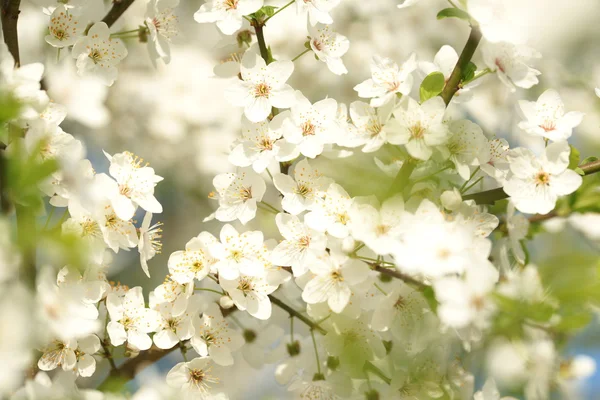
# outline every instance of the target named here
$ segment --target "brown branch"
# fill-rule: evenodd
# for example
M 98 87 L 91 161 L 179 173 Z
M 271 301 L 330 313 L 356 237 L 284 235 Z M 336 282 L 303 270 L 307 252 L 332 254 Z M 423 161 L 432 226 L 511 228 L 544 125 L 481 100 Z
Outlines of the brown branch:
M 20 10 L 19 9 L 21 0 L 0 0 L 0 16 L 4 40 L 15 61 L 15 66 L 20 67 L 20 60 L 18 38 L 17 27 Z
M 113 0 L 113 6 L 107 14 L 102 20 L 102 22 L 106 23 L 110 28 L 118 19 L 132 4 L 136 0 Z
M 441 95 L 447 106 L 452 99 L 455 93 L 459 90 L 459 86 L 461 82 L 464 71 L 471 60 L 482 38 L 482 34 L 478 26 L 473 26 L 470 35 L 464 48 L 458 59 L 457 63 L 442 92 Z
M 395 268 L 387 268 L 382 266 L 375 263 L 368 263 L 372 269 L 385 275 L 404 281 L 405 283 L 413 285 L 423 289 L 429 287 L 426 284 L 406 274 L 400 272 Z

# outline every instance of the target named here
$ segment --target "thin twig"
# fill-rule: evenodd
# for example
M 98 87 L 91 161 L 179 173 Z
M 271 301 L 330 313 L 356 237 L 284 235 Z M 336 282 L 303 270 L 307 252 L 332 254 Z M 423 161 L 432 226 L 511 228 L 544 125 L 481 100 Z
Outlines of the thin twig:
M 9 51 L 12 55 L 14 59 L 16 68 L 20 66 L 20 60 L 18 36 L 17 26 L 18 24 L 18 19 L 20 11 L 19 9 L 21 0 L 0 0 L 0 14 L 4 39 Z
M 120 17 L 132 4 L 135 0 L 113 0 L 113 5 L 107 14 L 102 20 L 102 22 L 106 23 L 110 28 Z

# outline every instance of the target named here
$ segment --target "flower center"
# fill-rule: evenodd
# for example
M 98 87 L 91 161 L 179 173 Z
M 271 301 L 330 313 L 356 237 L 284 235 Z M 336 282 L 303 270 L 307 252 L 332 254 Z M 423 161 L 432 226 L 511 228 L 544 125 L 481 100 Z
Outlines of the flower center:
M 223 4 L 224 4 L 226 11 L 238 9 L 237 8 L 239 0 L 225 0 Z
M 377 236 L 381 236 L 387 234 L 391 228 L 389 225 L 381 224 L 382 225 L 378 225 L 375 229 Z
M 342 275 L 339 271 L 332 271 L 330 277 L 331 275 L 331 279 L 336 282 L 343 282 L 344 280 L 343 276 Z
M 123 184 L 119 185 L 119 193 L 124 196 L 129 198 L 131 195 L 133 190 L 126 184 Z
M 267 137 L 263 137 L 259 140 L 258 144 L 258 148 L 262 151 L 269 151 L 273 149 L 273 141 Z
M 303 249 L 307 249 L 309 247 L 311 238 L 308 236 L 303 236 L 298 239 L 298 246 Z
M 408 129 L 411 135 L 414 139 L 422 139 L 425 133 L 425 129 L 422 125 L 420 121 Z
M 270 94 L 270 90 L 271 90 L 270 86 L 265 83 L 261 83 L 257 85 L 256 85 L 254 89 L 254 94 L 255 98 L 259 98 L 261 97 L 268 98 Z
M 313 39 L 312 43 L 316 50 L 321 51 L 323 47 L 323 45 L 319 40 L 315 39 Z
M 556 126 L 556 122 L 552 120 L 546 120 L 540 125 L 539 126 L 546 132 L 547 132 L 555 130 Z
M 306 185 L 302 183 L 299 183 L 295 189 L 295 193 L 298 194 L 303 197 L 307 197 L 312 191 L 312 189 Z
M 198 272 L 201 271 L 204 267 L 203 263 L 201 261 L 197 260 L 192 264 L 191 270 L 194 272 Z
M 306 121 L 301 125 L 302 133 L 303 136 L 314 136 L 315 134 L 315 125 L 310 121 Z
M 550 176 L 547 172 L 543 171 L 539 171 L 535 176 L 535 180 L 536 186 L 543 185 L 547 186 L 548 185 L 550 180 Z
M 88 56 L 95 64 L 98 64 L 101 60 L 102 62 L 102 55 L 99 49 L 93 48 L 95 49 L 92 49 Z
M 495 64 L 501 72 L 505 73 L 505 67 L 503 62 L 498 58 L 495 59 Z
M 345 212 L 341 213 L 339 213 L 337 214 L 337 218 L 338 222 L 344 225 L 345 225 L 349 222 L 350 218 L 348 214 Z
M 394 308 L 398 310 L 402 310 L 406 307 L 406 303 L 404 297 L 402 296 L 398 296 L 398 298 L 394 304 Z
M 245 202 L 251 199 L 252 199 L 252 187 L 250 186 L 248 187 L 244 187 L 240 188 L 240 191 L 239 191 L 241 199 Z
M 190 379 L 197 385 L 200 385 L 204 379 L 205 378 L 205 374 L 203 370 L 199 369 L 191 369 L 189 372 Z
M 67 32 L 61 29 L 55 29 L 53 33 L 56 38 L 62 41 L 63 40 L 67 39 L 69 35 L 68 34 Z
M 115 213 L 111 213 L 111 214 L 105 216 L 105 226 L 109 228 L 114 228 L 116 225 L 118 221 L 118 219 Z
M 244 294 L 245 295 L 250 292 L 252 291 L 252 286 L 251 282 L 247 279 L 241 279 L 238 286 L 238 289 L 242 291 Z
M 382 125 L 377 121 L 372 121 L 367 127 L 367 131 L 370 135 L 371 137 L 375 137 L 377 136 L 381 133 L 382 129 Z

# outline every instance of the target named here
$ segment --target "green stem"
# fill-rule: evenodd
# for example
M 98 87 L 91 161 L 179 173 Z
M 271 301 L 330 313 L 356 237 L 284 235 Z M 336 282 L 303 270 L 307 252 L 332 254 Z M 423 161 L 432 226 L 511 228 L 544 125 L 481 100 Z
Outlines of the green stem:
M 311 328 L 311 330 L 317 330 L 324 335 L 328 332 L 321 327 L 315 322 L 300 313 L 277 298 L 272 295 L 269 295 L 271 302 L 281 308 L 289 314 L 297 318 Z
M 463 83 L 463 86 L 467 84 L 471 83 L 488 74 L 492 72 L 491 69 L 487 68 L 477 74 L 470 80 L 466 82 Z
M 200 288 L 196 287 L 195 290 L 202 291 L 212 292 L 218 294 L 222 296 L 226 294 L 218 291 L 213 289 L 207 288 Z
M 255 19 L 252 23 L 254 27 L 261 56 L 267 65 L 272 61 L 266 43 L 263 30 L 263 25 L 256 21 Z
M 314 334 L 314 330 L 312 328 L 310 331 L 314 348 L 316 361 L 317 365 L 317 371 L 320 376 L 321 374 L 321 366 L 319 358 L 318 349 L 316 341 Z
M 465 188 L 467 185 L 475 175 L 479 172 L 480 168 L 479 165 L 471 174 L 469 178 L 464 183 L 459 190 L 462 194 L 465 190 Z
M 291 0 L 291 1 L 282 7 L 277 10 L 274 14 L 264 20 L 263 23 L 264 24 L 279 13 L 288 7 L 295 3 L 295 0 Z
M 447 106 L 452 99 L 455 93 L 459 90 L 459 86 L 461 82 L 463 72 L 471 60 L 482 38 L 481 32 L 477 26 L 473 26 L 470 35 L 454 69 L 443 90 L 441 96 L 446 104 Z
M 411 160 L 406 160 L 402 165 L 389 190 L 387 195 L 390 197 L 396 193 L 403 192 L 408 185 L 410 177 L 416 166 L 416 164 Z
M 383 371 L 376 366 L 371 362 L 367 360 L 364 367 L 366 371 L 371 372 L 375 375 L 382 379 L 386 384 L 390 385 L 391 383 L 391 379 L 384 374 Z
M 35 243 L 36 239 L 36 221 L 34 211 L 29 207 L 20 205 L 16 205 L 17 236 L 17 240 L 23 255 L 23 260 L 20 272 L 23 281 L 31 288 L 35 288 L 36 276 L 36 247 Z
M 307 49 L 299 54 L 290 61 L 294 62 L 300 58 L 302 56 L 307 53 L 311 51 L 312 49 L 308 48 L 310 49 Z
M 483 180 L 484 177 L 483 176 L 479 178 L 474 182 L 462 191 L 461 194 L 464 193 L 468 192 L 471 188 Z
M 442 172 L 451 168 L 453 166 L 447 166 L 431 174 L 424 177 L 419 178 L 414 180 L 413 183 L 413 184 L 419 182 L 429 179 L 438 174 Z
M 138 33 L 140 32 L 140 28 L 135 29 L 126 31 L 122 31 L 113 33 L 110 34 L 111 37 L 116 36 L 117 36 L 134 33 Z
M 270 204 L 264 201 L 262 201 L 259 203 L 269 208 L 274 212 L 276 213 L 280 213 L 283 212 L 277 209 L 277 208 Z
M 290 329 L 291 341 L 294 342 L 294 317 L 290 315 Z

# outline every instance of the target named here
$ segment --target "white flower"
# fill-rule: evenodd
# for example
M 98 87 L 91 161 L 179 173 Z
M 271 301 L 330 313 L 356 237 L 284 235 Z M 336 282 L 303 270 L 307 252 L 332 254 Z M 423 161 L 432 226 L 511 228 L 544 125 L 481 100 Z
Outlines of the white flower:
M 73 200 L 69 202 L 68 208 L 70 217 L 62 225 L 62 234 L 73 235 L 81 239 L 81 243 L 85 248 L 90 260 L 99 263 L 102 261 L 107 244 L 105 242 L 104 235 L 99 223 L 95 216 L 80 205 L 78 201 Z M 136 231 L 130 231 L 132 234 Z
M 276 61 L 266 65 L 265 61 L 257 54 L 253 52 L 245 52 L 240 68 L 242 77 L 225 90 L 225 98 L 235 106 L 244 107 L 244 115 L 252 122 L 259 122 L 267 118 L 271 112 L 271 107 L 284 108 L 292 106 L 295 100 L 293 89 L 286 82 L 294 71 L 294 64 L 290 61 Z
M 440 277 L 448 274 L 461 273 L 470 265 L 476 261 L 486 260 L 491 249 L 491 243 L 487 239 L 476 236 L 474 226 L 447 221 L 436 205 L 428 200 L 423 200 L 414 214 L 405 213 L 402 217 L 404 220 L 403 225 L 410 228 L 402 236 L 398 246 L 394 248 L 393 254 L 396 261 L 401 270 L 410 274 L 421 274 L 431 277 Z
M 32 156 L 34 151 L 38 151 L 39 157 L 43 160 L 54 159 L 66 165 L 72 164 L 83 158 L 85 154 L 85 150 L 82 143 L 70 134 L 65 132 L 59 126 L 43 121 L 37 121 L 31 123 L 24 140 L 26 148 Z
M 155 333 L 153 337 L 154 344 L 159 348 L 164 349 L 171 349 L 180 342 L 191 338 L 194 333 L 193 320 L 193 316 L 197 309 L 197 305 L 192 306 L 187 308 L 185 312 L 173 316 L 174 307 L 173 303 L 167 302 L 159 302 L 160 298 L 155 297 L 152 292 L 150 295 L 150 308 L 157 311 L 159 315 L 159 322 L 155 329 Z
M 161 252 L 162 244 L 160 240 L 162 237 L 162 223 L 158 222 L 151 226 L 150 226 L 153 214 L 149 212 L 146 212 L 141 226 L 139 232 L 138 251 L 140 255 L 140 262 L 143 270 L 148 277 L 150 277 L 147 261 L 155 256 L 156 254 Z
M 413 81 L 412 72 L 417 68 L 416 55 L 413 53 L 405 63 L 399 68 L 395 62 L 388 58 L 383 58 L 379 56 L 374 56 L 371 62 L 371 68 L 372 78 L 365 81 L 353 88 L 357 91 L 360 98 L 371 98 L 371 106 L 375 107 L 379 107 L 393 99 L 397 94 L 408 95 L 412 89 Z
M 404 228 L 401 227 L 401 217 L 404 211 L 404 202 L 401 196 L 398 195 L 384 201 L 379 211 L 372 204 L 363 204 L 355 203 L 350 210 L 351 222 L 351 232 L 353 238 L 362 242 L 377 254 L 382 255 L 386 255 L 392 252 L 393 248 L 398 245 L 399 238 L 400 234 Z
M 330 15 L 329 12 L 339 4 L 342 0 L 296 0 L 297 12 L 299 13 L 308 12 L 308 17 L 310 24 L 314 26 L 318 23 L 327 24 L 333 23 L 333 20 Z
M 313 104 L 299 92 L 297 92 L 296 101 L 291 110 L 291 117 L 283 122 L 284 137 L 287 141 L 296 145 L 301 154 L 307 157 L 313 158 L 322 153 L 325 144 L 334 143 L 337 138 L 336 124 L 337 106 L 337 102 L 331 98 L 324 99 Z
M 258 10 L 263 6 L 263 0 L 207 0 L 194 15 L 194 19 L 199 23 L 211 23 L 216 22 L 217 27 L 226 35 L 230 35 L 234 33 L 242 27 L 243 17 L 253 13 Z
M 227 224 L 222 227 L 220 234 L 221 243 L 217 242 L 211 245 L 209 249 L 212 256 L 218 260 L 213 267 L 218 270 L 219 276 L 230 280 L 238 278 L 242 274 L 254 276 L 260 276 L 264 274 L 265 268 L 268 264 L 269 255 L 266 247 L 264 244 L 264 237 L 262 231 L 248 231 L 240 234 L 233 226 Z
M 291 174 L 275 174 L 273 181 L 275 186 L 283 195 L 282 206 L 284 210 L 293 215 L 297 215 L 303 211 L 311 208 L 315 203 L 317 199 L 327 188 L 332 180 L 323 176 L 318 169 L 311 167 L 307 159 L 303 159 L 294 166 Z
M 66 341 L 56 340 L 53 341 L 42 350 L 42 355 L 37 364 L 39 369 L 43 371 L 49 371 L 59 367 L 66 371 L 72 370 L 75 366 L 76 362 L 76 358 L 75 351 L 77 347 L 77 342 L 74 338 Z
M 419 105 L 415 100 L 409 98 L 405 105 L 394 111 L 394 118 L 388 123 L 387 132 L 388 141 L 393 144 L 401 144 L 405 145 L 408 152 L 412 157 L 423 160 L 428 160 L 431 156 L 433 152 L 432 148 L 442 144 L 448 140 L 449 132 L 448 127 L 444 124 L 445 104 L 441 97 L 436 96 Z
M 213 184 L 218 194 L 219 207 L 214 216 L 220 221 L 227 222 L 239 219 L 242 224 L 245 224 L 256 216 L 257 206 L 257 202 L 261 201 L 266 190 L 266 185 L 263 179 L 257 174 L 252 171 L 243 171 L 236 173 L 226 173 L 217 175 L 213 180 Z
M 567 140 L 572 134 L 573 129 L 581 123 L 584 114 L 580 112 L 571 112 L 565 113 L 564 105 L 558 93 L 552 89 L 548 89 L 538 98 L 537 102 L 532 102 L 521 100 L 519 102 L 519 106 L 526 120 L 519 123 L 519 127 L 524 130 L 529 134 L 538 135 L 553 141 Z
M 351 220 L 350 211 L 353 201 L 345 190 L 338 184 L 332 183 L 327 190 L 311 209 L 312 211 L 305 215 L 305 223 L 311 228 L 320 232 L 326 232 L 335 237 L 341 239 L 346 238 L 349 234 Z
M 132 218 L 138 205 L 148 212 L 157 213 L 161 213 L 163 209 L 161 205 L 154 196 L 154 189 L 157 183 L 163 180 L 163 178 L 155 174 L 154 169 L 147 165 L 143 165 L 143 160 L 129 152 L 118 153 L 112 156 L 105 152 L 104 154 L 110 162 L 109 172 L 116 181 L 116 185 L 113 184 L 108 187 L 109 193 L 108 195 L 117 214 L 122 220 L 128 220 Z
M 401 9 L 409 7 L 419 2 L 421 0 L 402 0 L 402 3 L 397 5 L 398 8 Z
M 144 23 L 148 29 L 149 34 L 148 49 L 151 61 L 156 67 L 156 59 L 162 59 L 167 65 L 170 61 L 170 39 L 177 34 L 178 30 L 177 22 L 177 18 L 173 13 L 173 9 L 179 4 L 179 0 L 150 0 L 147 5 Z
M 168 373 L 166 379 L 167 384 L 173 388 L 180 389 L 189 396 L 185 397 L 190 399 L 207 400 L 214 398 L 209 394 L 213 385 L 220 381 L 214 374 L 214 371 L 209 357 L 199 357 L 187 362 L 182 362 L 175 365 Z
M 329 25 L 316 24 L 318 25 L 308 27 L 311 48 L 320 61 L 325 62 L 330 71 L 337 75 L 345 74 L 348 72 L 341 58 L 348 51 L 350 43 L 346 37 L 333 31 Z
M 314 276 L 305 286 L 302 293 L 302 299 L 309 304 L 314 304 L 321 303 L 326 301 L 331 310 L 336 313 L 341 313 L 347 305 L 352 294 L 351 287 L 360 283 L 367 279 L 369 271 L 369 267 L 361 261 L 349 258 L 340 254 L 324 255 L 309 267 L 311 272 Z
M 242 137 L 239 144 L 233 149 L 229 156 L 229 161 L 234 165 L 241 167 L 245 167 L 252 166 L 253 170 L 258 173 L 262 173 L 269 165 L 274 160 L 280 162 L 289 161 L 298 157 L 299 151 L 296 146 L 283 139 L 283 123 L 289 116 L 289 112 L 286 111 L 277 115 L 270 121 L 266 120 L 256 123 L 250 122 L 247 118 L 243 117 L 242 122 Z
M 511 91 L 515 91 L 515 86 L 527 89 L 535 85 L 539 82 L 537 76 L 541 74 L 538 70 L 531 68 L 528 64 L 532 59 L 536 59 L 542 57 L 539 53 L 533 49 L 522 45 L 517 46 L 512 44 L 503 42 L 493 43 L 484 42 L 482 46 L 482 51 L 485 64 L 491 71 L 496 72 L 498 77 Z
M 212 360 L 216 363 L 223 366 L 228 366 L 233 364 L 233 358 L 231 353 L 241 348 L 244 343 L 242 335 L 235 330 L 229 327 L 229 323 L 225 320 L 221 312 L 217 303 L 211 303 L 203 312 L 201 317 L 196 319 L 194 323 L 194 329 L 195 333 L 191 339 L 191 344 L 195 351 L 201 356 L 210 356 Z
M 499 139 L 497 138 L 488 141 L 486 149 L 479 155 L 479 164 L 482 171 L 496 180 L 501 184 L 503 184 L 510 169 L 508 158 L 509 150 L 509 143 L 503 138 Z
M 259 276 L 255 276 L 239 275 L 238 278 L 230 280 L 219 277 L 219 284 L 229 295 L 238 309 L 242 310 L 246 310 L 249 314 L 258 319 L 265 320 L 269 319 L 271 315 L 272 309 L 271 303 L 268 295 L 274 292 L 278 288 L 269 283 L 265 277 Z
M 322 255 L 325 250 L 327 239 L 324 235 L 310 229 L 295 216 L 283 213 L 278 213 L 275 219 L 276 223 L 281 234 L 284 238 L 273 250 L 271 256 L 271 261 L 278 266 L 291 266 L 294 276 L 298 277 L 304 274 L 309 268 L 312 262 Z
M 116 66 L 127 54 L 127 50 L 121 41 L 117 39 L 111 39 L 108 26 L 103 22 L 96 22 L 90 29 L 87 35 L 80 38 L 73 47 L 72 52 L 72 56 L 77 59 L 78 74 L 81 76 L 92 75 L 97 76 L 106 86 L 111 86 L 116 79 L 118 72 Z
M 573 170 L 568 169 L 570 149 L 566 141 L 552 143 L 547 146 L 542 156 L 537 159 L 531 151 L 525 149 L 516 157 L 510 159 L 510 168 L 513 175 L 504 185 L 504 190 L 511 198 L 516 208 L 521 212 L 545 214 L 553 209 L 559 196 L 571 194 L 582 184 L 582 177 Z
M 380 149 L 386 143 L 389 127 L 386 125 L 391 116 L 393 103 L 391 101 L 388 105 L 375 109 L 368 104 L 360 101 L 356 101 L 350 104 L 350 110 L 349 110 L 353 125 L 348 125 L 348 135 L 338 142 L 341 146 L 350 147 L 364 146 L 361 150 L 366 153 L 374 152 Z
M 55 340 L 43 349 L 43 354 L 37 364 L 39 369 L 43 371 L 50 371 L 60 366 L 64 371 L 75 371 L 79 376 L 86 377 L 92 376 L 96 368 L 96 362 L 93 356 L 101 347 L 99 338 L 93 334 L 84 337 L 78 340 L 72 339 L 67 341 Z
M 481 328 L 485 327 L 494 308 L 494 300 L 487 296 L 494 288 L 500 274 L 488 260 L 470 265 L 463 278 L 452 276 L 439 279 L 433 282 L 433 286 L 437 299 L 440 303 L 437 310 L 438 315 L 443 323 L 454 328 L 463 328 L 472 323 Z
M 185 312 L 187 308 L 189 298 L 193 295 L 194 289 L 194 281 L 185 284 L 181 284 L 176 281 L 168 274 L 163 284 L 157 286 L 153 293 L 154 297 L 158 303 L 166 302 L 170 302 L 173 306 L 171 310 L 172 315 L 176 317 Z
M 110 293 L 107 297 L 106 305 L 110 316 L 110 321 L 107 326 L 107 331 L 113 346 L 118 346 L 127 341 L 129 346 L 133 346 L 136 350 L 146 350 L 150 348 L 152 344 L 152 340 L 147 333 L 155 332 L 161 321 L 161 316 L 157 311 L 146 308 L 142 292 L 142 288 L 138 286 L 130 289 L 122 296 L 115 293 Z
M 39 317 L 47 330 L 39 333 L 45 335 L 49 334 L 54 337 L 64 341 L 83 337 L 99 330 L 98 311 L 96 306 L 89 301 L 86 285 L 77 283 L 57 284 L 57 277 L 54 269 L 45 265 L 38 274 L 37 285 L 37 298 Z
M 488 140 L 484 135 L 482 129 L 476 124 L 466 119 L 453 122 L 450 126 L 451 137 L 448 141 L 447 146 L 450 153 L 450 159 L 454 164 L 457 171 L 463 179 L 468 180 L 471 174 L 470 166 L 478 165 L 481 158 L 484 158 L 488 149 Z
M 483 36 L 490 42 L 499 42 L 503 41 L 517 44 L 524 43 L 527 39 L 527 29 L 530 25 L 530 15 L 524 5 L 520 0 L 505 0 L 501 2 L 494 0 L 469 0 L 467 7 L 470 16 L 477 21 L 481 30 Z
M 418 291 L 403 283 L 399 283 L 396 287 L 385 296 L 385 298 L 380 298 L 373 313 L 371 323 L 371 329 L 378 331 L 390 331 L 394 337 L 405 343 L 415 342 L 412 336 L 419 336 L 419 330 L 422 329 L 422 320 L 425 320 L 424 314 L 428 308 L 427 302 L 422 294 Z M 422 348 L 407 349 L 408 352 L 413 354 L 423 350 Z
M 205 278 L 209 274 L 213 260 L 209 253 L 209 246 L 216 242 L 216 238 L 207 232 L 203 232 L 197 236 L 191 239 L 186 245 L 184 251 L 176 251 L 170 255 L 168 262 L 168 267 L 172 280 L 182 285 L 194 284 L 194 279 L 199 281 Z M 165 287 L 165 291 L 177 289 L 177 293 L 186 292 L 188 291 L 182 288 L 169 287 Z
M 82 34 L 82 30 L 85 29 L 85 24 L 83 24 L 74 16 L 72 12 L 67 11 L 66 7 L 61 4 L 55 9 L 50 17 L 49 34 L 45 38 L 46 42 L 55 47 L 60 48 L 73 46 Z
M 513 397 L 503 397 L 501 398 L 495 382 L 493 378 L 488 378 L 485 383 L 481 391 L 479 391 L 474 394 L 474 400 L 518 400 Z

